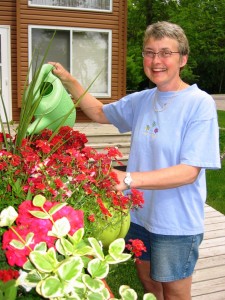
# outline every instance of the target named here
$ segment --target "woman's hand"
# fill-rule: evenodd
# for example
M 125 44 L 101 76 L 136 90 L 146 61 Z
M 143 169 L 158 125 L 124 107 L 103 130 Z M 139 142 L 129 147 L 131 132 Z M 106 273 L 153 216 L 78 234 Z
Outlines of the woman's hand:
M 73 78 L 72 76 L 60 63 L 56 62 L 47 62 L 50 64 L 54 66 L 53 71 L 52 69 L 53 74 L 59 78 L 62 82 L 62 83 L 66 85 L 66 83 L 71 81 Z
M 125 190 L 127 189 L 127 185 L 124 183 L 124 179 L 126 175 L 126 172 L 115 169 L 113 169 L 113 173 L 114 171 L 117 175 L 119 182 L 114 188 L 116 189 L 114 190 L 121 191 Z

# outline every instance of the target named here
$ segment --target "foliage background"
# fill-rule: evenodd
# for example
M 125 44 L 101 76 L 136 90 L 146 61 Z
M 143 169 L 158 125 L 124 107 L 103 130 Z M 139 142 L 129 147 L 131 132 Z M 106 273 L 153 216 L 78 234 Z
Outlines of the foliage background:
M 188 84 L 197 83 L 200 88 L 211 94 L 225 93 L 225 29 L 225 1 L 217 0 L 138 0 L 128 0 L 128 37 L 127 41 L 128 45 L 127 50 L 127 88 L 128 92 L 149 87 L 151 84 L 144 74 L 142 66 L 142 59 L 141 55 L 143 36 L 146 27 L 152 23 L 159 21 L 169 21 L 179 24 L 184 30 L 188 38 L 190 45 L 190 54 L 188 64 L 182 73 L 183 78 Z

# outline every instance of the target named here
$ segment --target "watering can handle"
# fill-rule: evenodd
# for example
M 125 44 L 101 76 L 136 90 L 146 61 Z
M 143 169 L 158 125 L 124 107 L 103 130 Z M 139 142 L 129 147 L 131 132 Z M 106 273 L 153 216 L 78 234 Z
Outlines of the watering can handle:
M 54 67 L 53 65 L 47 64 L 43 64 L 38 77 L 40 78 L 37 78 L 41 81 L 46 81 L 46 80 L 52 83 L 54 80 L 58 79 L 52 72 L 52 71 Z

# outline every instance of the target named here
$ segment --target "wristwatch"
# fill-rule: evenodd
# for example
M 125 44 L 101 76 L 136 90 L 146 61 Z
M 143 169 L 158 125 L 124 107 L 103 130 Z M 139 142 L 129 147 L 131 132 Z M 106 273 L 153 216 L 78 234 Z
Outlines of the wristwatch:
M 124 182 L 126 185 L 129 190 L 130 188 L 131 182 L 133 181 L 131 177 L 131 173 L 129 172 L 127 172 L 125 178 L 124 177 Z

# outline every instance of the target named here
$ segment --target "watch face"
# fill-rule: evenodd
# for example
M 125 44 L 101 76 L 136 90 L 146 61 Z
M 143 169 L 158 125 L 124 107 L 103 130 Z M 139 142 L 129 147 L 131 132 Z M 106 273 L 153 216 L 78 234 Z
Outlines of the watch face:
M 124 183 L 129 186 L 130 186 L 130 185 L 132 181 L 132 177 L 131 179 L 130 175 L 127 175 L 124 179 Z

